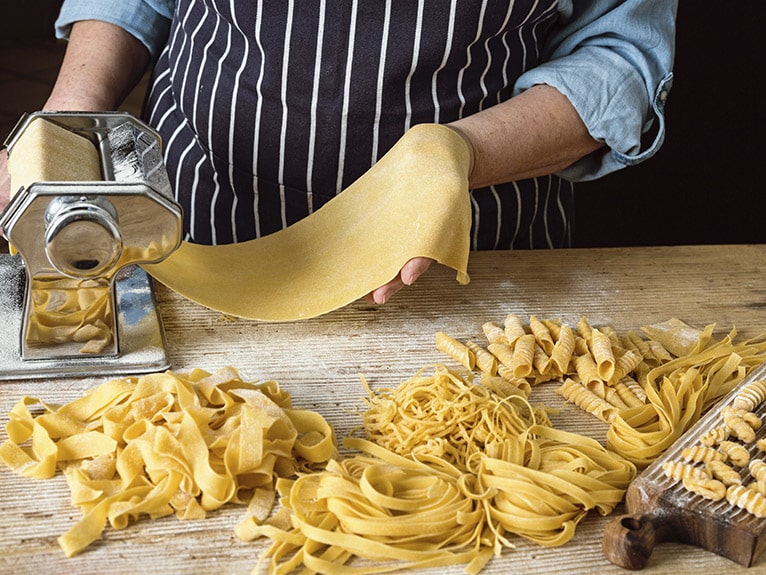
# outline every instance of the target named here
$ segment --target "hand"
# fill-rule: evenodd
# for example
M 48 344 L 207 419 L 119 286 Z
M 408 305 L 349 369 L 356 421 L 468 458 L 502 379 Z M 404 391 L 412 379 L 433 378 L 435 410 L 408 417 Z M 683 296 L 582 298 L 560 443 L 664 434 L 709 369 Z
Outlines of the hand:
M 370 304 L 376 303 L 381 304 L 385 303 L 388 299 L 406 285 L 412 285 L 429 267 L 433 260 L 429 258 L 415 257 L 406 262 L 396 277 L 386 284 L 376 289 L 365 296 L 365 301 Z

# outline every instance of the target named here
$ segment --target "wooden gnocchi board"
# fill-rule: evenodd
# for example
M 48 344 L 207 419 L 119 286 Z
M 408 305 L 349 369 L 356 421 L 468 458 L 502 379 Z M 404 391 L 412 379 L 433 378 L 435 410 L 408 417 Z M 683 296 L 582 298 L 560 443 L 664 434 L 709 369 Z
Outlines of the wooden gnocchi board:
M 684 448 L 699 445 L 699 439 L 702 434 L 723 424 L 722 409 L 733 402 L 741 390 L 751 382 L 766 379 L 766 363 L 756 369 L 675 442 L 672 447 L 642 472 L 629 486 L 625 499 L 627 514 L 617 517 L 608 524 L 603 537 L 603 550 L 608 559 L 619 566 L 629 569 L 642 569 L 647 563 L 655 545 L 665 542 L 683 543 L 709 550 L 745 566 L 751 566 L 766 547 L 766 539 L 762 536 L 766 527 L 766 518 L 759 518 L 744 509 L 734 506 L 725 499 L 715 502 L 687 490 L 682 483 L 666 476 L 662 466 L 665 462 L 682 460 L 681 453 Z M 757 440 L 766 437 L 766 400 L 752 410 L 765 422 L 756 433 L 756 440 L 745 445 L 752 458 L 766 459 L 766 453 L 756 447 Z M 743 486 L 752 480 L 749 470 L 745 467 L 739 469 Z

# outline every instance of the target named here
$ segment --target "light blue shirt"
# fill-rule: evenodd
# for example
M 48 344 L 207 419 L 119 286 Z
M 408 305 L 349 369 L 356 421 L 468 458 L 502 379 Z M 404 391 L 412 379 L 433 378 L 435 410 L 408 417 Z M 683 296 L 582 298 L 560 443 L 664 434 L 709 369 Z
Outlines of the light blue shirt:
M 664 107 L 673 81 L 672 69 L 675 52 L 675 25 L 678 0 L 559 0 L 560 19 L 545 45 L 541 64 L 520 76 L 515 86 L 516 94 L 538 83 L 552 85 L 567 97 L 580 115 L 591 135 L 607 145 L 557 174 L 574 182 L 594 179 L 624 167 L 637 164 L 653 156 L 663 143 L 665 135 Z M 86 19 L 106 21 L 118 25 L 139 39 L 155 58 L 165 44 L 176 0 L 122 0 L 113 4 L 97 0 L 65 0 L 56 24 L 57 37 L 66 38 L 73 22 Z M 643 142 L 644 134 L 651 134 L 648 144 Z

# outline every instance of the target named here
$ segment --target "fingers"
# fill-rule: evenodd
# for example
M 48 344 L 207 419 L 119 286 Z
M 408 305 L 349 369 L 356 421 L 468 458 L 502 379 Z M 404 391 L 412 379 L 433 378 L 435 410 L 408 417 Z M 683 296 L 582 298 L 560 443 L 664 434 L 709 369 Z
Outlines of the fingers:
M 365 296 L 365 301 L 369 304 L 383 304 L 393 295 L 406 285 L 412 285 L 429 267 L 433 259 L 418 257 L 409 260 L 403 267 L 398 275 L 388 283 L 374 290 Z
M 429 258 L 417 257 L 409 260 L 403 267 L 400 273 L 400 278 L 404 285 L 412 285 L 429 267 L 433 260 Z

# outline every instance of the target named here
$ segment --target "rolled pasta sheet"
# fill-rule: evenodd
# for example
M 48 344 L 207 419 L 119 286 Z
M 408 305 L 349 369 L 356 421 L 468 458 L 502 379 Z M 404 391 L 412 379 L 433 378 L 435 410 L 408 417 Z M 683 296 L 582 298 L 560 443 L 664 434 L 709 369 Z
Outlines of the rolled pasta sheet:
M 316 317 L 351 303 L 396 277 L 406 262 L 414 257 L 428 257 L 456 271 L 458 283 L 468 283 L 467 265 L 469 256 L 471 213 L 467 179 L 470 161 L 467 145 L 455 131 L 442 125 L 419 124 L 408 131 L 396 145 L 361 177 L 326 204 L 307 217 L 282 230 L 253 240 L 234 244 L 207 246 L 185 242 L 163 262 L 145 266 L 148 272 L 165 285 L 197 303 L 229 315 L 265 321 L 289 321 Z M 385 249 L 381 249 L 380 238 L 386 238 Z
M 611 423 L 618 414 L 619 409 L 604 399 L 589 390 L 581 384 L 570 378 L 567 378 L 562 385 L 556 388 L 556 392 L 567 400 L 606 423 Z
M 569 369 L 569 365 L 573 355 L 575 347 L 575 335 L 571 328 L 565 324 L 561 324 L 558 337 L 551 351 L 550 357 L 550 361 L 561 374 L 567 373 Z
M 544 350 L 546 354 L 550 354 L 552 352 L 554 345 L 554 340 L 548 327 L 535 316 L 531 315 L 529 321 L 529 326 L 539 346 Z
M 527 333 L 523 323 L 518 315 L 511 313 L 506 316 L 504 320 L 504 330 L 507 342 L 509 345 L 513 346 L 518 338 L 522 337 Z
M 472 341 L 468 341 L 465 345 L 474 355 L 475 359 L 475 365 L 483 372 L 493 375 L 497 373 L 497 358 L 487 350 L 476 343 Z
M 512 361 L 512 369 L 515 377 L 528 377 L 533 374 L 534 364 L 535 350 L 537 346 L 536 340 L 534 334 L 527 334 L 518 337 L 515 343 Z
M 436 348 L 440 351 L 446 354 L 468 370 L 473 370 L 476 365 L 476 357 L 473 351 L 466 345 L 443 332 L 436 332 Z
M 489 344 L 499 344 L 508 345 L 508 341 L 505 335 L 503 328 L 493 322 L 485 322 L 482 326 L 482 330 Z
M 589 343 L 591 352 L 596 363 L 599 377 L 605 381 L 609 381 L 615 373 L 615 360 L 612 348 L 612 343 L 609 337 L 598 329 L 594 328 L 591 332 L 591 338 Z

